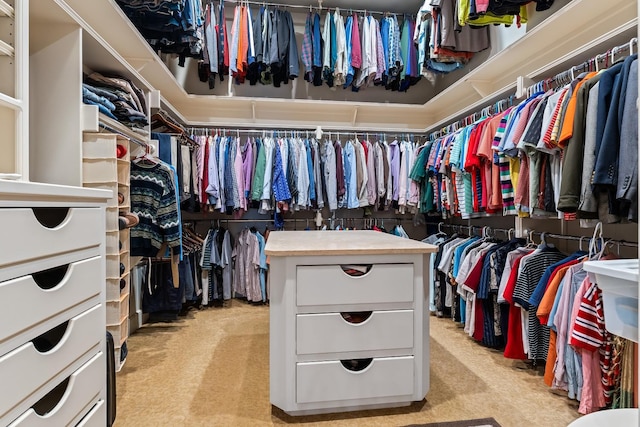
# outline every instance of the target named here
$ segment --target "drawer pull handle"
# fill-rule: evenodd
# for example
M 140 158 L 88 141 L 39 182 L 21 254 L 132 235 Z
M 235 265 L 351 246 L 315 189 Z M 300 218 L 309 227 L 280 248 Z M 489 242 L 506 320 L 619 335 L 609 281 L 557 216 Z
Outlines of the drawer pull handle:
M 67 321 L 53 328 L 37 337 L 32 340 L 32 342 L 38 352 L 45 353 L 50 351 L 57 346 L 64 336 L 69 324 L 69 321 Z
M 355 372 L 360 372 L 366 369 L 372 364 L 373 358 L 367 358 L 363 359 L 349 359 L 340 361 L 344 368 L 350 371 Z
M 344 320 L 348 323 L 353 324 L 360 324 L 366 322 L 372 315 L 373 311 L 364 311 L 360 312 L 341 312 L 340 314 Z
M 38 415 L 42 417 L 53 411 L 60 403 L 65 395 L 70 381 L 70 376 L 64 380 L 32 406 L 32 408 Z
M 348 265 L 339 265 L 344 273 L 352 277 L 360 277 L 365 275 L 369 273 L 372 268 L 372 264 L 359 264 L 357 265 L 353 264 Z
M 51 229 L 60 226 L 67 217 L 69 212 L 69 208 L 52 207 L 48 208 L 32 208 L 34 215 L 40 224 L 47 228 Z
M 66 275 L 69 268 L 69 264 L 31 274 L 34 281 L 40 288 L 44 290 L 48 290 L 53 288 L 60 284 Z

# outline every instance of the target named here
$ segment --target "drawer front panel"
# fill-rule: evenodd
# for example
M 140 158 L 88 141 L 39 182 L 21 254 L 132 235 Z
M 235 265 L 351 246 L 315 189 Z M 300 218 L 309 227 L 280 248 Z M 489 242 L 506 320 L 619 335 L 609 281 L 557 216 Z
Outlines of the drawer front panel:
M 44 414 L 39 416 L 37 412 L 40 403 L 50 396 L 45 397 L 12 423 L 9 427 L 44 427 L 69 425 L 90 410 L 100 396 L 104 379 L 106 362 L 104 353 L 100 352 L 84 365 L 70 376 L 66 389 L 55 407 Z
M 358 399 L 413 395 L 414 388 L 414 359 L 412 355 L 405 357 L 375 358 L 365 369 L 356 372 L 348 370 L 341 361 L 302 363 L 297 364 L 296 390 L 297 402 L 302 403 L 323 402 Z
M 97 350 L 104 335 L 104 310 L 102 306 L 98 305 L 70 320 L 60 339 L 52 333 L 44 334 L 0 358 L 0 416 L 0 420 L 9 411 L 42 386 L 84 357 L 92 350 Z M 43 352 L 37 350 L 36 345 L 41 348 Z
M 100 400 L 91 410 L 77 425 L 77 427 L 103 427 L 106 425 L 107 415 L 107 409 L 106 404 L 104 400 Z
M 400 310 L 396 311 L 379 311 L 350 314 L 332 313 L 297 315 L 297 354 L 331 353 L 340 352 L 374 350 L 407 349 L 413 349 L 413 310 Z M 362 323 L 350 323 L 345 317 L 359 320 L 369 315 Z
M 413 302 L 414 292 L 414 277 L 413 264 L 374 264 L 366 274 L 357 277 L 351 276 L 344 272 L 340 265 L 297 266 L 297 306 L 304 306 L 381 303 Z
M 99 208 L 76 208 L 55 210 L 55 208 L 18 209 L 0 209 L 0 257 L 0 267 L 34 260 L 45 257 L 98 246 L 102 242 L 104 234 L 104 227 L 101 221 L 101 213 Z
M 101 261 L 99 257 L 95 257 L 68 265 L 12 280 L 0 283 L 0 312 L 3 318 L 12 320 L 0 322 L 0 354 L 3 354 L 2 343 L 6 340 L 33 327 L 90 299 L 99 296 L 102 284 L 98 279 L 100 275 Z M 23 305 L 18 302 L 24 302 L 28 304 L 28 309 Z

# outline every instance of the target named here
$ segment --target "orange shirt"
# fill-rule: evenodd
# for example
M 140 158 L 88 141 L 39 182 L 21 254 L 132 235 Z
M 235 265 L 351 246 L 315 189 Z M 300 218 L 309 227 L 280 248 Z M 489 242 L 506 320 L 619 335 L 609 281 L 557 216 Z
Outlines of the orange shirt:
M 597 74 L 596 72 L 590 72 L 577 84 L 573 91 L 566 110 L 558 143 L 563 148 L 573 135 L 573 126 L 576 109 L 578 91 L 585 82 Z
M 571 262 L 558 268 L 555 275 L 551 278 L 540 304 L 536 313 L 539 319 L 541 324 L 547 324 L 550 313 L 552 309 L 559 286 L 567 271 L 576 262 Z M 554 378 L 554 368 L 556 360 L 556 345 L 557 335 L 555 331 L 550 330 L 550 336 L 549 345 L 544 374 L 544 383 L 551 388 Z
M 242 5 L 240 12 L 239 32 L 238 45 L 237 65 L 238 73 L 244 74 L 246 70 L 247 61 L 248 43 L 248 30 L 247 13 L 246 8 Z

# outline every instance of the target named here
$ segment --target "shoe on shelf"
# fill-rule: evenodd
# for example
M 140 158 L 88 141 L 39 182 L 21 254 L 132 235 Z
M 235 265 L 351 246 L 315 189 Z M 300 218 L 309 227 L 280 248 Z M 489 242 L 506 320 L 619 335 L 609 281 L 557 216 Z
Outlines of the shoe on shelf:
M 125 200 L 124 194 L 119 192 L 118 195 L 118 204 L 120 205 L 124 204 Z
M 125 273 L 125 269 L 126 269 L 125 265 L 122 263 L 120 263 L 120 273 L 121 275 Z
M 124 362 L 128 354 L 128 350 L 126 341 L 122 344 L 121 348 L 120 359 L 121 363 Z
M 126 281 L 125 279 L 121 279 L 120 282 L 120 290 L 122 291 L 126 286 Z
M 122 158 L 127 154 L 127 148 L 122 145 L 118 144 L 117 147 L 116 152 L 117 158 L 121 159 Z
M 139 219 L 137 215 L 133 213 L 129 212 L 125 212 L 127 213 L 120 213 L 119 220 L 119 229 L 121 230 L 125 228 L 129 228 L 134 227 L 139 224 Z

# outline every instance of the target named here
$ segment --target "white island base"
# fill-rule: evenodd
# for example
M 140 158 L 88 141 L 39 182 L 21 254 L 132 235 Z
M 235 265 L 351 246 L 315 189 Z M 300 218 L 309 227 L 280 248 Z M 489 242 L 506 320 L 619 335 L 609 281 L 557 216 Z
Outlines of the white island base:
M 428 291 L 429 257 L 437 250 L 435 246 L 374 231 L 271 232 L 266 248 L 270 261 L 270 402 L 291 416 L 408 406 L 413 402 L 423 400 L 429 390 L 429 328 Z M 366 266 L 365 273 L 357 277 L 344 271 L 349 266 Z

